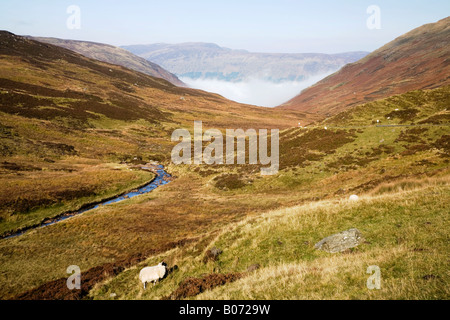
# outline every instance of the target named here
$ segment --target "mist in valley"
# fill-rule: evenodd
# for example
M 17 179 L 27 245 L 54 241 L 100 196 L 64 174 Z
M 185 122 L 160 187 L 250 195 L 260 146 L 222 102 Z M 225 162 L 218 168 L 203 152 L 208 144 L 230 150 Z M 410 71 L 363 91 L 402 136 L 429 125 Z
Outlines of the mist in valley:
M 267 80 L 253 78 L 238 82 L 234 82 L 215 79 L 194 79 L 187 77 L 180 77 L 181 80 L 192 88 L 199 89 L 219 94 L 228 99 L 242 103 L 273 108 L 283 104 L 297 95 L 303 90 L 311 86 L 336 71 L 330 71 L 330 72 L 312 77 L 302 81 L 294 81 L 274 82 Z

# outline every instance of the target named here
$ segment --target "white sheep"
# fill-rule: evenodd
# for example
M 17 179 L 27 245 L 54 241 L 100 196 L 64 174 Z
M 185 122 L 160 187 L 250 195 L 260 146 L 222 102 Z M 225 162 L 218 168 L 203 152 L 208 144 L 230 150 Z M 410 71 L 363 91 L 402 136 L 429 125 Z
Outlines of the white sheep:
M 351 195 L 349 198 L 350 201 L 358 201 L 359 199 L 360 198 L 356 195 Z
M 166 272 L 166 265 L 163 261 L 156 266 L 148 267 L 143 268 L 140 272 L 139 277 L 140 281 L 142 282 L 144 286 L 144 291 L 146 288 L 146 283 L 149 282 L 153 282 L 154 284 L 165 276 Z

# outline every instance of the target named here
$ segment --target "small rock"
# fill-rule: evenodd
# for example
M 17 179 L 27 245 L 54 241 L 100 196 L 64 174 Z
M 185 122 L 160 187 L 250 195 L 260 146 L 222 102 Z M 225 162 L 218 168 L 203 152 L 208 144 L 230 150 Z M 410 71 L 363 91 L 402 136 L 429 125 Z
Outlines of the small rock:
M 250 265 L 247 269 L 247 272 L 253 272 L 259 269 L 260 267 L 260 265 L 258 264 L 254 264 Z
M 115 293 L 111 293 L 110 296 L 110 298 L 114 298 L 118 295 Z
M 353 228 L 331 236 L 327 237 L 323 239 L 314 246 L 318 250 L 322 250 L 327 252 L 332 253 L 342 252 L 348 249 L 353 248 L 361 244 L 364 240 L 361 233 L 358 229 Z

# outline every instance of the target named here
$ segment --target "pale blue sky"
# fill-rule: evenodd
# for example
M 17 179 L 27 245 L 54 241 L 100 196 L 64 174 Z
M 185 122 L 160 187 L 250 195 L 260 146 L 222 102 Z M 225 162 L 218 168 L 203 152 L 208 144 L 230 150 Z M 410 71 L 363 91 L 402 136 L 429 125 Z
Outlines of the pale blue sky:
M 231 48 L 262 52 L 314 52 L 333 53 L 349 51 L 372 51 L 408 31 L 424 24 L 434 22 L 450 15 L 450 0 L 345 0 L 341 1 L 323 0 L 225 0 L 182 0 L 130 0 L 126 1 L 110 0 L 0 0 L 0 28 L 21 35 L 44 36 L 101 42 L 116 45 L 143 44 L 162 42 L 170 43 L 189 42 L 212 42 Z M 68 5 L 78 5 L 81 10 L 81 30 L 69 30 L 66 26 L 66 21 L 69 16 L 66 12 Z M 369 30 L 365 24 L 369 16 L 366 11 L 369 5 L 378 5 L 381 10 L 381 30 Z

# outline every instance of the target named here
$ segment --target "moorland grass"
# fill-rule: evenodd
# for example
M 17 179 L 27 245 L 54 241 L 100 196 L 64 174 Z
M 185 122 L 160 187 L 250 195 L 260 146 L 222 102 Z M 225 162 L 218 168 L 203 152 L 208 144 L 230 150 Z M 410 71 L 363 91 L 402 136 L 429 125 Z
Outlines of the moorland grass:
M 272 211 L 226 226 L 218 234 L 210 233 L 204 237 L 208 240 L 206 245 L 173 250 L 151 258 L 136 266 L 126 270 L 116 277 L 97 285 L 89 296 L 95 299 L 159 299 L 172 293 L 183 280 L 189 277 L 200 277 L 204 274 L 245 272 L 250 265 L 259 264 L 260 269 L 235 282 L 198 295 L 196 299 L 393 299 L 448 299 L 450 293 L 447 285 L 450 275 L 447 269 L 448 237 L 449 224 L 448 215 L 449 187 L 447 178 L 439 184 L 427 183 L 407 191 L 385 193 L 381 195 L 362 197 L 358 203 L 346 201 L 324 201 Z M 326 236 L 350 228 L 358 228 L 366 240 L 358 247 L 343 253 L 331 254 L 314 249 L 314 244 Z M 178 265 L 178 269 L 157 285 L 144 291 L 138 279 L 139 270 L 144 266 L 155 264 L 163 260 L 169 262 L 169 266 Z M 371 264 L 381 267 L 381 290 L 369 290 L 366 285 L 369 275 L 365 272 Z M 206 249 L 214 246 L 224 250 L 217 262 L 202 262 Z

